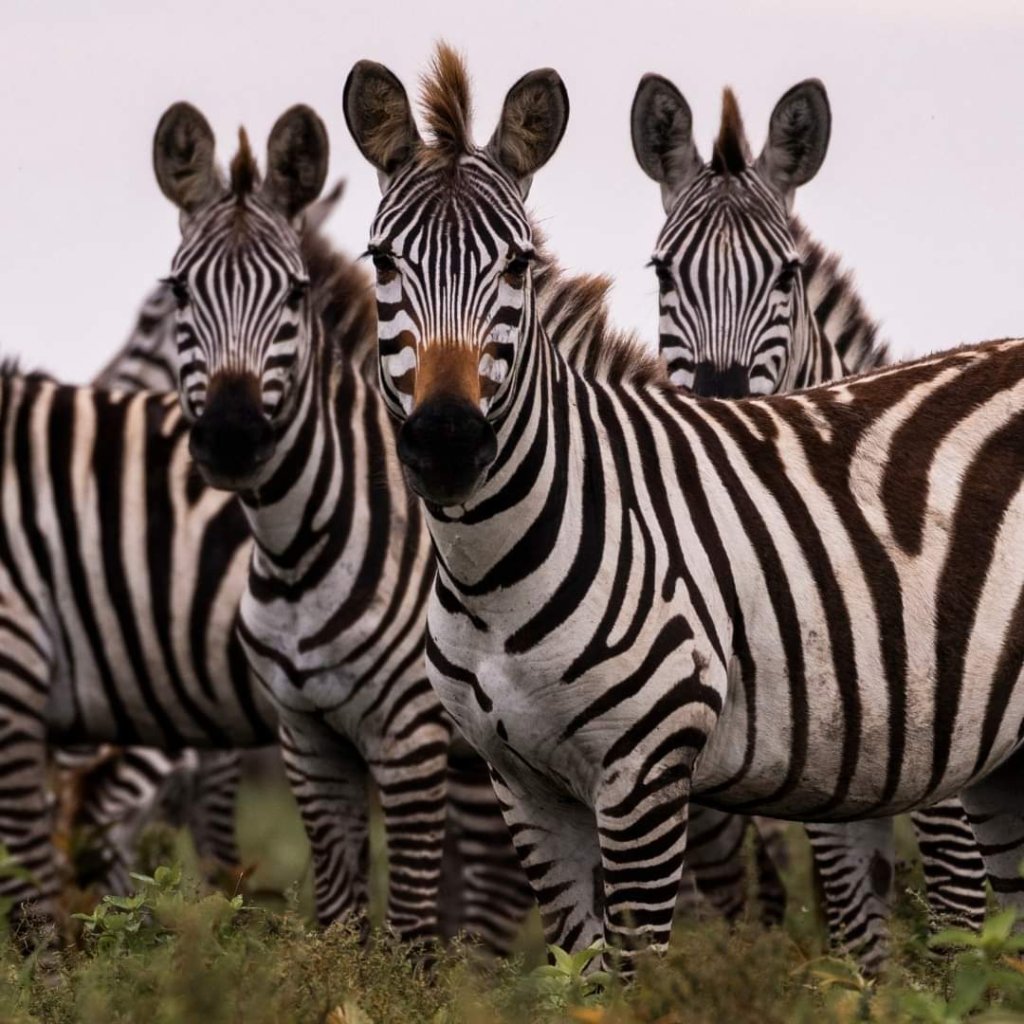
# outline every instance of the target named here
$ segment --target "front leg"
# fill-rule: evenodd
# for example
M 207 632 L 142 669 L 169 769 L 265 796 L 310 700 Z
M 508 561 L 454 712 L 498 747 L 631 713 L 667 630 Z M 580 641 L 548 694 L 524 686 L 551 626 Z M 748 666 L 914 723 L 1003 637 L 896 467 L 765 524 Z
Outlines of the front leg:
M 658 714 L 646 736 L 634 725 L 612 748 L 604 761 L 606 769 L 597 798 L 597 822 L 603 871 L 603 937 L 608 948 L 604 960 L 621 958 L 621 970 L 627 976 L 632 973 L 635 954 L 645 948 L 663 952 L 668 946 L 676 901 L 683 873 L 692 767 L 705 735 L 700 730 L 676 726 Z
M 52 839 L 53 819 L 47 795 L 47 729 L 45 711 L 51 688 L 51 665 L 40 643 L 35 639 L 39 634 L 32 619 L 19 617 L 15 611 L 0 607 L 0 746 L 4 759 L 3 781 L 0 785 L 0 842 L 19 869 L 0 875 L 0 901 L 8 905 L 12 936 L 27 950 L 56 945 L 57 898 L 60 886 L 56 853 Z
M 517 780 L 506 780 L 491 767 L 494 789 L 518 856 L 539 906 L 546 943 L 571 952 L 580 951 L 602 938 L 602 899 L 601 854 L 593 812 L 539 775 L 531 776 L 528 787 Z
M 438 936 L 438 901 L 447 809 L 447 783 L 449 730 L 439 717 L 422 721 L 415 729 L 401 728 L 386 741 L 384 754 L 372 758 L 371 771 L 379 791 L 388 855 L 389 868 L 387 922 L 398 937 L 406 941 L 430 940 Z
M 311 847 L 313 863 L 315 908 L 318 921 L 325 926 L 337 920 L 355 918 L 368 931 L 367 919 L 369 858 L 368 835 L 369 778 L 366 763 L 351 742 L 323 725 L 316 717 L 289 710 L 281 714 L 280 734 L 282 758 Z

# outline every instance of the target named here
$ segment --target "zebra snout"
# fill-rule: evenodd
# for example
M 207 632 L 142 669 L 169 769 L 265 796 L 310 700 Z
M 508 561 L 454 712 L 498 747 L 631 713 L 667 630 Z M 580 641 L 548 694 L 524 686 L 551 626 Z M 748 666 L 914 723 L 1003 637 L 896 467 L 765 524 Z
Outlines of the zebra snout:
M 275 444 L 273 428 L 249 382 L 240 378 L 210 389 L 208 400 L 201 416 L 192 425 L 189 442 L 190 451 L 209 485 L 228 490 L 239 490 L 255 485 L 254 477 L 273 455 Z
M 735 363 L 723 368 L 709 361 L 703 361 L 698 363 L 695 369 L 692 390 L 698 396 L 718 398 L 741 398 L 750 395 L 750 380 L 748 368 L 741 364 Z
M 431 399 L 419 406 L 403 425 L 398 440 L 398 454 L 406 468 L 408 478 L 414 490 L 427 500 L 439 505 L 461 504 L 471 496 L 484 472 L 497 454 L 497 440 L 493 428 L 477 407 L 463 398 L 443 396 Z

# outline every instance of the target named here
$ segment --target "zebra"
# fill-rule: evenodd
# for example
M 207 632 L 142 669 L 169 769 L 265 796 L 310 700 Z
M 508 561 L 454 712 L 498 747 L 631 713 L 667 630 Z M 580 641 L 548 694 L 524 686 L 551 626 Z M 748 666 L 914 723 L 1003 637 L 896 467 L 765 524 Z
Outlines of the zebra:
M 87 852 L 88 877 L 78 878 L 80 884 L 93 886 L 97 891 L 124 894 L 131 888 L 130 871 L 140 830 L 162 810 L 175 823 L 189 825 L 199 860 L 208 867 L 212 879 L 237 877 L 242 862 L 235 838 L 234 811 L 241 774 L 241 760 L 238 751 L 213 750 L 170 752 L 153 749 L 56 751 L 56 762 L 65 778 L 59 788 L 74 801 L 64 812 L 68 829 L 85 828 L 96 838 Z M 173 392 L 177 390 L 174 297 L 169 283 L 162 281 L 145 297 L 126 341 L 93 380 L 93 386 L 107 390 Z M 343 194 L 344 182 L 340 181 L 302 215 L 302 232 L 307 259 L 327 250 L 317 236 Z M 318 266 L 313 272 L 318 294 L 330 295 Z
M 673 383 L 707 397 L 736 397 L 813 386 L 844 375 L 866 372 L 888 361 L 888 351 L 837 259 L 812 240 L 791 209 L 795 191 L 816 176 L 827 152 L 832 119 L 827 94 L 819 80 L 806 80 L 789 89 L 773 108 L 766 147 L 757 161 L 752 158 L 733 91 L 724 91 L 720 129 L 710 162 L 702 160 L 693 139 L 692 113 L 684 96 L 669 79 L 649 73 L 639 83 L 630 113 L 633 148 L 642 169 L 659 184 L 667 216 L 651 260 L 659 286 L 659 346 Z M 876 973 L 885 958 L 887 902 L 893 871 L 892 833 L 882 820 L 808 827 L 817 859 L 832 937 L 841 948 L 856 950 L 866 971 Z M 955 799 L 912 813 L 934 916 L 979 928 L 986 909 L 984 864 L 960 804 Z M 772 177 L 772 162 L 783 143 L 803 149 L 803 158 L 781 183 Z M 777 315 L 782 294 L 801 307 L 786 320 Z M 803 289 L 793 290 L 798 275 Z
M 194 463 L 207 485 L 236 494 L 255 542 L 239 613 L 238 632 L 256 676 L 278 711 L 289 774 L 307 825 L 316 871 L 317 914 L 325 919 L 363 912 L 368 898 L 368 784 L 376 784 L 386 831 L 389 868 L 388 924 L 409 942 L 433 938 L 438 929 L 438 894 L 446 814 L 454 816 L 463 912 L 449 916 L 444 928 L 463 927 L 497 949 L 507 948 L 532 902 L 488 780 L 474 753 L 451 739 L 451 726 L 424 674 L 423 617 L 433 572 L 429 543 L 416 502 L 406 489 L 395 457 L 388 415 L 361 367 L 376 335 L 371 280 L 360 267 L 335 254 L 327 272 L 347 300 L 331 312 L 310 301 L 311 254 L 303 252 L 294 226 L 322 189 L 328 157 L 328 135 L 309 107 L 294 106 L 277 120 L 268 141 L 266 177 L 261 180 L 244 131 L 226 184 L 213 163 L 214 138 L 206 118 L 190 104 L 178 103 L 163 114 L 153 141 L 157 183 L 181 212 L 182 238 L 168 279 L 176 302 L 177 371 L 180 403 Z M 330 338 L 323 322 L 341 313 Z
M 512 86 L 486 148 L 470 141 L 468 81 L 460 59 L 443 47 L 423 88 L 429 141 L 421 139 L 402 83 L 384 66 L 360 60 L 347 78 L 343 102 L 349 131 L 383 184 L 367 247 L 377 269 L 378 341 L 383 397 L 399 423 L 398 452 L 432 534 L 438 568 L 428 614 L 427 660 L 431 680 L 458 728 L 487 761 L 521 860 L 539 899 L 547 940 L 572 950 L 602 939 L 628 972 L 636 949 L 666 947 L 684 858 L 690 792 L 722 808 L 815 822 L 885 816 L 961 793 L 998 895 L 1019 905 L 1024 884 L 1016 871 L 1024 840 L 1017 751 L 1024 726 L 1022 603 L 1023 572 L 1015 555 L 1022 535 L 1024 340 L 986 343 L 797 394 L 724 401 L 686 396 L 631 336 L 609 336 L 594 375 L 575 372 L 551 345 L 537 317 L 532 277 L 533 237 L 524 202 L 533 175 L 554 153 L 566 125 L 569 99 L 559 76 L 549 68 L 529 73 Z M 785 143 L 775 153 L 774 182 L 793 171 L 800 154 Z M 783 298 L 780 317 L 796 309 Z

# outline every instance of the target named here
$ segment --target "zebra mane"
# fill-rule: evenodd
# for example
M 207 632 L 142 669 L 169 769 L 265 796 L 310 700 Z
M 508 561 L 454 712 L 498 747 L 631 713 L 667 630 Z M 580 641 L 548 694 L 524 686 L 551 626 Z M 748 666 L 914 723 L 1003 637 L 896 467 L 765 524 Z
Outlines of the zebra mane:
M 24 370 L 21 365 L 21 357 L 16 355 L 5 355 L 0 358 L 0 380 L 8 380 L 14 378 L 20 378 L 31 381 L 55 381 L 56 379 L 50 372 L 39 369 Z
M 710 165 L 713 173 L 738 175 L 746 168 L 750 160 L 750 152 L 737 100 L 731 88 L 727 87 L 723 90 L 722 111 L 719 132 L 714 144 Z
M 891 360 L 888 343 L 880 338 L 880 323 L 870 316 L 856 287 L 853 272 L 843 267 L 839 257 L 813 238 L 800 220 L 792 215 L 789 226 L 801 260 L 801 270 L 809 304 L 820 331 L 836 350 L 848 374 L 859 374 L 886 364 Z
M 607 297 L 614 281 L 606 275 L 570 274 L 559 266 L 547 247 L 542 232 L 534 226 L 533 235 L 537 256 L 534 280 L 538 296 L 539 315 L 549 340 L 571 367 L 587 378 L 615 384 L 672 386 L 663 363 L 635 333 L 610 324 Z
M 316 230 L 307 230 L 301 237 L 301 249 L 311 281 L 311 299 L 314 315 L 318 316 L 323 328 L 323 342 L 335 360 L 350 365 L 372 382 L 376 375 L 376 306 L 370 277 L 362 267 L 335 249 L 323 234 Z
M 239 147 L 230 165 L 230 185 L 231 191 L 241 203 L 247 195 L 252 193 L 259 180 L 259 171 L 249 143 L 248 137 L 244 127 L 239 127 Z
M 455 166 L 459 157 L 475 149 L 471 134 L 472 111 L 469 76 L 463 58 L 445 42 L 439 42 L 429 70 L 421 79 L 421 109 L 431 136 L 430 144 L 420 149 L 422 159 L 442 165 Z

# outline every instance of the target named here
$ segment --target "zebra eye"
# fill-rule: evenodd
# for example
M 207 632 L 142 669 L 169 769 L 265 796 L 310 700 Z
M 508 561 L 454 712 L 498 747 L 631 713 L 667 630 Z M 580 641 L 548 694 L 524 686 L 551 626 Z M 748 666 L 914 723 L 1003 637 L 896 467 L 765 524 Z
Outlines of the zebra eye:
M 189 300 L 189 294 L 187 286 L 183 279 L 179 277 L 172 277 L 165 279 L 164 283 L 170 287 L 171 292 L 176 304 L 177 309 L 181 310 L 186 306 Z
M 503 272 L 503 276 L 508 284 L 513 287 L 521 288 L 525 281 L 525 277 L 530 265 L 530 259 L 524 255 L 516 255 L 510 259 Z
M 653 257 L 649 264 L 654 268 L 659 284 L 662 289 L 666 289 L 670 288 L 673 282 L 671 272 L 667 264 Z
M 389 279 L 391 275 L 397 272 L 397 266 L 392 256 L 386 252 L 380 251 L 376 251 L 371 254 L 372 259 L 379 281 L 384 282 Z
M 790 260 L 785 263 L 780 271 L 776 280 L 776 288 L 784 293 L 788 294 L 792 290 L 800 264 L 799 260 Z
M 287 297 L 284 304 L 291 310 L 296 310 L 309 291 L 309 281 L 304 280 L 294 279 Z

